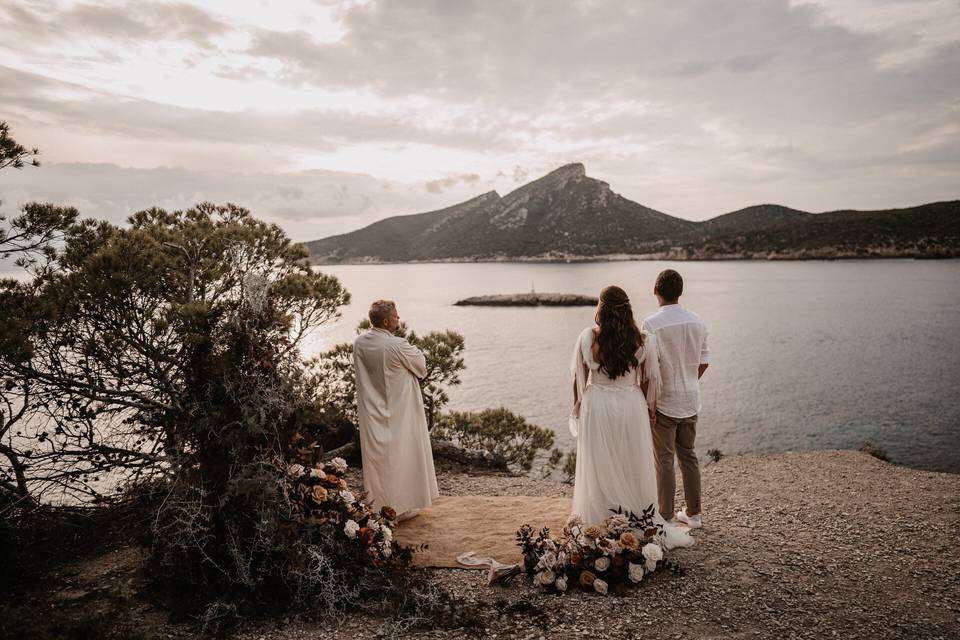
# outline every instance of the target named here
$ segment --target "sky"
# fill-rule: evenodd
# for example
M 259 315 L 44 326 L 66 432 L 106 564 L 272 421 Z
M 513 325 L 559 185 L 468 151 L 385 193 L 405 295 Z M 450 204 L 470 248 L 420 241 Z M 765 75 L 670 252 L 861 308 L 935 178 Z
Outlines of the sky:
M 0 4 L 0 115 L 20 143 L 41 148 L 43 167 L 0 171 L 0 212 L 8 215 L 29 200 L 75 205 L 82 214 L 118 222 L 146 207 L 184 208 L 201 201 L 234 202 L 283 227 L 294 240 L 305 241 L 356 229 L 382 218 L 443 208 L 491 190 L 505 193 L 565 163 L 583 162 L 588 176 L 607 181 L 616 193 L 671 215 L 699 220 L 767 201 L 809 211 L 890 208 L 960 198 L 960 3 L 956 0 L 785 0 L 691 1 L 517 0 L 354 0 L 64 2 L 53 0 L 19 0 Z

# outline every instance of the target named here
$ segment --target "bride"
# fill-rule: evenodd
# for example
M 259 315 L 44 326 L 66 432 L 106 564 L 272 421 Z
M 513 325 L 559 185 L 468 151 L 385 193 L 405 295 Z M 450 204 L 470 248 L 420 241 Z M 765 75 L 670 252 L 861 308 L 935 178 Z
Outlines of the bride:
M 589 327 L 580 334 L 575 349 L 572 366 L 574 375 L 574 406 L 570 422 L 571 431 L 577 439 L 577 454 L 573 503 L 573 511 L 587 523 L 598 523 L 609 517 L 619 507 L 640 514 L 644 509 L 657 504 L 657 490 L 650 416 L 654 414 L 660 383 L 659 363 L 655 337 L 641 332 L 634 319 L 630 301 L 624 290 L 616 286 L 608 286 L 601 291 L 593 328 Z M 664 526 L 667 547 L 690 546 L 696 541 L 684 530 L 667 522 L 656 512 L 655 521 Z

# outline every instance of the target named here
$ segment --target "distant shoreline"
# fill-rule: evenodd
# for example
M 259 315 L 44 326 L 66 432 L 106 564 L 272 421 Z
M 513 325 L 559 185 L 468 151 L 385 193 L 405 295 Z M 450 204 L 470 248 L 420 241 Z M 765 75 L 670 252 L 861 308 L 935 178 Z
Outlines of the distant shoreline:
M 797 257 L 793 256 L 761 257 L 683 257 L 643 254 L 637 255 L 553 258 L 530 257 L 476 258 L 456 258 L 429 260 L 390 261 L 368 260 L 326 261 L 310 259 L 310 265 L 315 266 L 364 266 L 434 264 L 568 264 L 591 263 L 636 262 L 757 262 L 811 262 L 900 261 L 941 261 L 960 260 L 960 256 L 904 256 L 900 255 L 882 256 Z

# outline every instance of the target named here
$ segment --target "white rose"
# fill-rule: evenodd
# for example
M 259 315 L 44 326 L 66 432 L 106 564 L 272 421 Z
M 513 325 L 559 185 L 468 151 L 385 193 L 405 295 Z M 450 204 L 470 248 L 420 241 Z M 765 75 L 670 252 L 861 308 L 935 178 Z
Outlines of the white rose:
M 556 563 L 557 557 L 553 552 L 547 551 L 541 558 L 539 562 L 539 567 L 549 569 L 554 567 Z
M 648 571 L 655 571 L 657 562 L 658 561 L 663 559 L 663 552 L 659 545 L 653 543 L 649 543 L 643 547 L 642 554 L 646 560 L 645 564 Z
M 628 563 L 628 577 L 631 581 L 635 583 L 639 583 L 642 579 L 644 575 L 644 569 L 643 565 L 632 563 Z
M 615 514 L 609 518 L 607 522 L 609 528 L 623 528 L 629 526 L 630 522 L 628 517 L 623 514 Z
M 558 591 L 564 592 L 567 588 L 567 580 L 565 576 L 560 576 L 556 578 L 555 585 Z
M 314 468 L 309 470 L 309 476 L 312 478 L 320 478 L 325 476 L 325 474 L 319 469 Z
M 337 457 L 330 461 L 331 466 L 338 472 L 344 472 L 348 468 L 348 464 L 342 457 Z
M 605 571 L 609 568 L 610 564 L 610 560 L 607 556 L 603 556 L 594 561 L 594 567 L 599 571 Z
M 305 468 L 300 464 L 293 464 L 288 466 L 287 471 L 288 476 L 293 477 L 298 477 L 303 474 Z
M 393 539 L 392 535 L 392 531 L 390 527 L 383 525 L 382 528 L 382 533 L 384 542 L 389 544 Z
M 601 579 L 597 578 L 593 583 L 594 590 L 598 593 L 605 596 L 608 592 L 608 586 L 606 582 Z
M 340 496 L 343 501 L 349 504 L 355 502 L 355 497 L 353 493 L 348 490 L 340 491 Z
M 344 528 L 344 532 L 348 538 L 352 539 L 356 537 L 356 535 L 360 528 L 358 523 L 351 519 L 346 522 Z
M 543 586 L 547 586 L 553 583 L 556 577 L 553 571 L 548 570 L 544 570 L 537 574 L 536 579 L 537 579 L 537 583 Z

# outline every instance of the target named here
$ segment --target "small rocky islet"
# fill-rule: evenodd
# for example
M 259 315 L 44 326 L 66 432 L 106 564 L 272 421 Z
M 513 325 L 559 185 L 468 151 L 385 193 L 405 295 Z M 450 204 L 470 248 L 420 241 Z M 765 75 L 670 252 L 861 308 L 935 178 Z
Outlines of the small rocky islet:
M 532 292 L 516 294 L 497 294 L 469 297 L 455 302 L 454 306 L 522 306 L 526 307 L 547 306 L 595 306 L 599 303 L 597 297 L 576 294 L 556 293 L 541 293 Z

